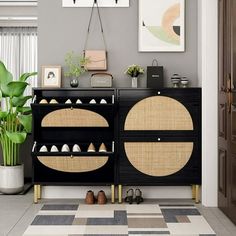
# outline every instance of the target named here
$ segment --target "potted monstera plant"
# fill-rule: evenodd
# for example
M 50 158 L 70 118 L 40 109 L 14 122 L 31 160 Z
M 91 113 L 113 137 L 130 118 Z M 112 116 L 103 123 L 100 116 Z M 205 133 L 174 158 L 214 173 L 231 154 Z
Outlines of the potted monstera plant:
M 20 160 L 19 151 L 20 145 L 26 140 L 27 134 L 31 132 L 32 123 L 32 119 L 31 108 L 25 106 L 26 102 L 32 97 L 30 96 L 24 96 L 24 92 L 26 88 L 29 84 L 26 82 L 28 78 L 37 74 L 36 72 L 32 73 L 28 73 L 22 74 L 18 80 L 14 81 L 12 75 L 6 68 L 3 62 L 0 61 L 0 97 L 1 101 L 0 116 L 0 140 L 2 155 L 3 162 L 0 166 L 0 191 L 7 194 L 14 194 L 18 193 L 23 190 L 24 184 L 24 170 L 23 165 Z

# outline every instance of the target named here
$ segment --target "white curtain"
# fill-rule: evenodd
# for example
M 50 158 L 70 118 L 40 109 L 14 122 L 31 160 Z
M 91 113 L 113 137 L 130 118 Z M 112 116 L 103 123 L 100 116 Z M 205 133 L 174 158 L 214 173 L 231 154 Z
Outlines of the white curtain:
M 13 75 L 14 80 L 17 80 L 21 74 L 28 72 L 33 72 L 37 71 L 37 57 L 38 59 L 37 52 L 37 28 L 31 27 L 16 27 L 18 28 L 10 27 L 2 27 L 0 30 L 0 60 L 3 61 L 7 68 Z M 27 89 L 25 95 L 32 95 L 32 87 L 37 87 L 38 82 L 36 75 L 27 81 L 30 85 Z

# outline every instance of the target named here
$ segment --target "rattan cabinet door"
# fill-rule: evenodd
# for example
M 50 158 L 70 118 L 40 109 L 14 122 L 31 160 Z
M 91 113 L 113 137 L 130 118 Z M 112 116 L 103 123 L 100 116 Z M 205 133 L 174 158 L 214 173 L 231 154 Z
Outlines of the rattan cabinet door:
M 165 89 L 159 90 L 139 89 L 137 90 L 125 90 L 119 92 L 119 104 L 120 120 L 119 124 L 120 136 L 119 167 L 119 183 L 124 184 L 162 185 L 178 185 L 201 184 L 201 89 Z M 191 92 L 193 96 L 189 96 Z

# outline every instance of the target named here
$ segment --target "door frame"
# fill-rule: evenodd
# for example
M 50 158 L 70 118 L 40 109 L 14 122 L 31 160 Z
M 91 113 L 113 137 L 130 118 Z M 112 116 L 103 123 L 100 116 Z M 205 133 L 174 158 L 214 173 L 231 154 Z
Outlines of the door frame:
M 202 205 L 210 207 L 216 207 L 218 204 L 218 150 L 218 78 L 218 0 L 198 0 L 198 14 L 199 18 L 198 33 L 199 35 L 198 40 L 199 44 L 198 55 L 198 64 L 199 86 L 202 86 Z

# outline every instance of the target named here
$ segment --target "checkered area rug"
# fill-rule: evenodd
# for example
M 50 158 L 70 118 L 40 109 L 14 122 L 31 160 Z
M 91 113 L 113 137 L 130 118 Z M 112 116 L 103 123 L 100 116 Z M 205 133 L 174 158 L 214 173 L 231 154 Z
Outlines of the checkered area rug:
M 110 236 L 114 235 L 119 236 L 159 236 L 163 235 L 194 236 L 214 236 L 216 235 L 207 222 L 194 205 L 168 205 L 148 204 L 132 205 L 122 204 L 92 205 L 86 205 L 82 204 L 78 205 L 58 205 L 46 204 L 41 209 L 23 235 L 26 236 L 43 236 L 47 235 L 64 236 Z

